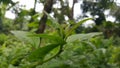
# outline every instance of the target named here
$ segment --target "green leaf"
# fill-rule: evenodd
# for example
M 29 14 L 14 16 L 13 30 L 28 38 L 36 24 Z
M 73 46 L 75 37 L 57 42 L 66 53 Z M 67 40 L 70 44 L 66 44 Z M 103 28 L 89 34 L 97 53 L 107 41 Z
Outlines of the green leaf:
M 87 40 L 88 38 L 88 40 L 95 36 L 103 34 L 100 32 L 95 32 L 97 33 L 93 33 L 83 34 L 78 34 L 72 35 L 67 38 L 66 42 L 73 42 L 78 41 Z
M 72 34 L 74 30 L 78 27 L 85 22 L 89 20 L 92 20 L 92 18 L 86 18 L 88 19 L 84 19 L 77 23 L 73 25 L 71 29 L 67 32 L 66 36 L 67 38 L 70 34 L 71 36 L 71 32 Z
M 34 34 L 26 31 L 11 31 L 11 33 L 12 33 L 20 40 L 24 42 L 30 43 L 31 45 L 36 47 L 39 46 L 40 39 L 37 37 L 28 37 L 28 35 Z
M 32 62 L 34 61 L 38 61 L 42 63 L 43 63 L 43 61 L 45 57 L 49 52 L 50 54 L 50 50 L 51 51 L 55 48 L 59 46 L 59 44 L 50 44 L 50 45 L 42 47 L 37 49 L 32 52 L 31 53 L 28 57 L 27 59 Z
M 59 36 L 52 35 L 44 34 L 33 34 L 28 36 L 33 37 L 35 37 L 46 38 L 50 40 L 52 40 L 56 42 L 56 43 L 60 43 L 63 44 L 64 42 L 64 40 Z

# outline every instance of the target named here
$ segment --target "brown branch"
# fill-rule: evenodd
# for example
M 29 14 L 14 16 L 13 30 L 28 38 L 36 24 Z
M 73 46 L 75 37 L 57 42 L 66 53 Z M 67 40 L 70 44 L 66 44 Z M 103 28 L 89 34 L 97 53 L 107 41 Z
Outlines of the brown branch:
M 39 22 L 39 26 L 36 32 L 36 33 L 40 34 L 38 33 L 43 33 L 45 29 L 46 26 L 47 16 L 44 12 L 43 16 Z M 53 0 L 46 0 L 44 7 L 44 11 L 48 13 L 50 13 L 52 9 L 53 4 Z
M 74 6 L 76 2 L 77 4 L 77 0 L 73 0 L 72 9 L 71 7 L 70 14 L 68 16 L 70 20 L 74 20 L 73 15 L 74 17 Z

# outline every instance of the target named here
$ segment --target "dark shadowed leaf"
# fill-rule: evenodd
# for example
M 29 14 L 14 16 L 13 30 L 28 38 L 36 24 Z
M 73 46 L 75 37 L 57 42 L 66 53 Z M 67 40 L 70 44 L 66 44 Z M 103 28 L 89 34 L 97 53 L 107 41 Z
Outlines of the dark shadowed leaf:
M 50 45 L 43 47 L 37 49 L 32 52 L 31 53 L 28 57 L 28 60 L 31 61 L 40 61 L 42 63 L 46 55 L 55 48 L 59 46 L 59 44 L 50 44 Z

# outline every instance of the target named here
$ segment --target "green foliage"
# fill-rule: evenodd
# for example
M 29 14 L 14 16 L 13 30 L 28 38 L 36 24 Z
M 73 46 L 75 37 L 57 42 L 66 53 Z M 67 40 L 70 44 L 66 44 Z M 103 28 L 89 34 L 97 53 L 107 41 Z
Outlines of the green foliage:
M 82 42 L 75 42 L 71 44 L 72 43 L 67 44 L 64 50 L 60 56 L 60 57 L 55 58 L 48 62 L 44 64 L 37 67 L 38 68 L 81 68 L 79 67 L 84 68 L 109 68 L 107 67 L 112 68 L 119 68 L 119 60 L 117 61 L 112 61 L 116 59 L 115 58 L 119 57 L 118 55 L 120 54 L 115 53 L 115 51 L 119 53 L 120 52 L 116 50 L 116 48 L 112 41 L 113 41 L 112 37 L 111 39 L 104 39 L 100 37 L 96 37 L 91 39 L 89 40 L 91 41 L 87 41 L 80 43 Z M 96 49 L 93 48 L 89 45 L 91 44 L 85 43 L 87 42 L 91 43 L 95 48 L 96 46 Z M 120 49 L 118 48 L 117 48 L 118 50 Z M 114 58 L 111 57 L 115 56 L 114 57 Z M 117 63 L 118 65 L 115 64 Z M 115 50 L 114 48 L 115 47 Z
M 103 33 L 90 33 L 86 34 L 78 34 L 72 35 L 67 38 L 66 42 L 70 43 L 76 41 L 81 41 L 90 39 L 95 36 L 102 34 Z
M 114 44 L 110 41 L 105 41 L 108 43 L 104 43 L 105 40 L 101 38 L 99 39 L 95 37 L 102 35 L 100 34 L 103 34 L 99 32 L 94 33 L 82 34 L 75 34 L 74 30 L 80 25 L 88 20 L 91 20 L 91 18 L 85 19 L 77 23 L 75 23 L 71 26 L 68 25 L 70 24 L 65 24 L 65 26 L 58 24 L 56 20 L 51 17 L 50 15 L 45 12 L 49 19 L 47 20 L 49 21 L 48 26 L 53 27 L 48 29 L 49 32 L 49 29 L 54 29 L 54 31 L 43 34 L 36 34 L 31 32 L 23 31 L 11 31 L 11 33 L 15 35 L 25 46 L 27 50 L 23 53 L 24 49 L 23 51 L 21 51 L 23 46 L 19 48 L 21 49 L 15 48 L 18 49 L 14 51 L 14 48 L 9 48 L 12 49 L 12 50 L 7 52 L 11 52 L 13 51 L 12 57 L 11 57 L 9 62 L 6 63 L 6 60 L 4 61 L 8 67 L 13 67 L 18 66 L 16 67 L 26 68 L 26 67 L 30 68 L 34 67 L 47 68 L 67 68 L 77 68 L 81 67 L 84 68 L 88 67 L 88 68 L 92 66 L 93 68 L 102 67 L 106 68 L 105 67 L 109 66 L 109 65 L 105 63 L 113 63 L 114 57 L 109 59 L 109 58 L 112 54 L 110 53 L 113 51 L 110 50 L 109 45 L 113 46 L 111 45 Z M 6 50 L 3 48 L 10 49 L 4 45 L 3 46 L 2 44 L 1 54 L 5 53 L 2 50 Z M 16 47 L 22 44 L 19 43 L 21 42 L 15 42 L 20 44 L 16 46 Z M 112 51 L 109 53 L 106 53 L 107 49 L 108 51 Z M 107 59 L 105 62 L 104 60 L 107 58 Z M 3 63 L 1 66 L 4 65 Z M 41 39 L 42 37 L 43 41 Z M 18 53 L 18 54 L 15 53 L 19 52 Z M 117 53 L 116 56 L 118 56 Z M 112 59 L 112 61 L 109 60 Z M 102 44 L 103 46 L 100 45 Z M 59 60 L 59 64 L 58 62 Z M 68 27 L 65 27 L 66 26 Z M 110 42 L 112 43 L 109 43 Z M 9 54 L 8 55 L 9 57 Z M 100 64 L 102 65 L 99 65 Z
M 6 40 L 2 40 L 3 42 L 0 49 L 0 60 L 4 62 L 0 63 L 0 67 L 11 68 L 53 68 L 95 68 L 115 68 L 119 67 L 120 62 L 119 61 L 119 43 L 117 44 L 115 44 L 116 40 L 118 42 L 119 39 L 114 40 L 114 37 L 109 39 L 104 39 L 102 34 L 101 32 L 97 32 L 84 34 L 76 34 L 75 31 L 76 28 L 83 23 L 89 20 L 91 20 L 91 18 L 85 19 L 82 20 L 77 23 L 75 23 L 71 26 L 68 25 L 70 24 L 64 24 L 62 25 L 58 24 L 58 22 L 48 14 L 45 11 L 45 14 L 49 17 L 47 25 L 49 26 L 46 33 L 42 34 L 36 34 L 31 32 L 25 31 L 11 31 L 11 33 L 17 38 L 11 37 L 7 37 L 11 40 L 5 39 Z M 4 36 L 0 36 L 4 39 Z M 108 25 L 104 25 L 105 27 Z
M 78 34 L 74 31 L 85 22 L 89 20 L 93 20 L 93 18 L 89 18 L 83 19 L 76 23 L 74 19 L 73 21 L 72 9 L 75 9 L 69 7 L 69 3 L 67 1 L 61 1 L 63 0 L 58 1 L 59 3 L 60 1 L 61 8 L 54 8 L 53 6 L 53 17 L 50 16 L 47 12 L 41 13 L 35 11 L 36 7 L 37 0 L 35 0 L 36 2 L 31 10 L 26 10 L 22 8 L 22 7 L 26 8 L 24 6 L 20 6 L 19 7 L 17 3 L 14 3 L 10 0 L 0 0 L 0 17 L 1 15 L 0 21 L 0 25 L 3 29 L 6 34 L 0 34 L 0 68 L 120 68 L 120 41 L 119 43 L 120 38 L 116 35 L 120 34 L 119 28 L 118 24 L 117 24 L 107 21 L 103 21 L 105 20 L 104 10 L 111 8 L 113 4 L 116 4 L 111 0 L 97 0 L 96 2 L 90 1 L 87 0 L 83 1 L 82 10 L 83 8 L 83 17 L 85 13 L 90 12 L 91 15 L 95 16 L 99 16 L 99 18 L 96 18 L 98 23 L 104 22 L 101 26 L 97 27 L 97 26 L 93 27 L 93 30 L 89 31 L 90 29 L 85 28 L 81 28 L 84 30 L 80 32 L 91 32 L 89 33 L 84 33 Z M 43 14 L 46 14 L 47 18 L 47 23 L 45 33 L 41 34 L 36 34 L 32 31 L 34 31 L 38 28 L 39 24 L 38 22 L 41 21 L 37 18 L 41 18 Z M 6 10 L 8 10 L 12 7 L 12 11 L 16 14 L 16 18 L 13 20 L 5 18 L 4 17 Z M 100 29 L 104 31 L 103 32 L 103 34 L 101 32 L 96 32 L 92 33 L 91 31 L 96 31 L 96 30 L 100 31 Z M 67 21 L 65 20 L 65 16 L 72 20 Z M 42 3 L 44 3 L 47 1 L 45 0 L 38 0 Z M 8 34 L 10 30 L 15 30 L 17 31 L 12 31 L 10 32 L 14 35 Z M 108 37 L 110 38 L 106 39 L 104 37 L 106 33 Z M 57 1 L 55 2 L 55 0 L 53 4 L 57 3 Z M 28 30 L 26 31 L 19 31 L 21 30 Z
M 9 38 L 4 34 L 0 34 L 0 44 L 1 46 L 4 42 L 5 44 L 5 41 Z
M 17 38 L 25 43 L 27 43 L 31 44 L 32 48 L 34 49 L 35 47 L 35 49 L 39 46 L 39 42 L 41 40 L 37 37 L 29 37 L 27 36 L 33 34 L 33 33 L 22 31 L 11 31 L 11 33 L 13 33 Z
M 0 46 L 0 62 L 1 60 L 0 64 L 0 68 L 15 68 L 15 66 L 19 66 L 19 63 L 20 65 L 22 58 L 23 60 L 29 51 L 30 49 L 30 46 L 28 45 L 24 45 L 26 44 L 19 42 L 21 41 L 17 41 L 17 39 L 10 35 L 8 35 L 8 38 L 10 39 L 5 40 L 5 43 L 4 44 Z
M 68 30 L 64 30 L 60 25 L 55 22 L 57 21 L 52 18 L 46 13 L 52 22 L 51 24 L 54 25 L 56 25 L 57 34 L 50 35 L 48 34 L 34 34 L 22 31 L 11 31 L 16 37 L 25 42 L 26 41 L 30 43 L 37 43 L 32 41 L 31 42 L 31 38 L 46 38 L 50 40 L 52 40 L 50 41 L 49 40 L 49 45 L 48 45 L 41 47 L 37 48 L 28 54 L 27 58 L 26 58 L 29 62 L 33 61 L 31 62 L 35 61 L 34 62 L 31 66 L 30 64 L 30 67 L 35 67 L 39 65 L 40 64 L 42 64 L 49 61 L 55 57 L 59 56 L 63 51 L 64 53 L 63 49 L 64 51 L 64 46 L 70 43 L 72 43 L 76 41 L 81 42 L 81 41 L 80 40 L 87 40 L 86 39 L 88 40 L 97 35 L 99 35 L 102 33 L 98 33 L 82 34 L 78 34 L 71 36 L 72 35 L 72 31 L 73 33 L 75 28 L 76 29 L 78 26 L 79 25 L 83 23 L 88 20 L 90 19 L 87 19 L 83 20 L 78 23 L 74 24 L 73 27 L 72 26 L 70 32 L 68 28 Z M 54 53 L 51 55 L 50 55 L 52 50 L 53 53 L 53 51 L 55 49 L 58 48 L 57 53 Z M 48 55 L 50 56 L 45 59 L 46 55 L 47 57 Z M 65 31 L 68 31 L 66 34 Z M 55 42 L 50 42 L 52 41 L 54 41 Z M 79 39 L 81 39 L 79 40 L 80 41 L 77 40 Z M 39 42 L 41 43 L 40 40 Z M 37 46 L 36 44 L 35 46 Z M 85 37 L 87 38 L 84 38 Z
M 24 31 L 11 31 L 20 41 L 16 41 L 18 40 L 12 36 L 11 35 L 11 39 L 7 40 L 7 42 L 3 44 L 0 48 L 0 61 L 3 61 L 1 62 L 0 63 L 0 67 L 3 68 L 17 68 L 30 68 L 34 67 L 39 68 L 81 68 L 79 67 L 86 68 L 108 68 L 106 67 L 113 68 L 119 68 L 120 63 L 119 56 L 119 49 L 120 47 L 119 42 L 119 38 L 114 38 L 106 39 L 102 38 L 101 33 L 96 33 L 80 34 L 76 34 L 68 36 L 65 43 L 61 36 L 57 35 L 45 34 L 36 34 Z M 32 38 L 45 38 L 51 40 L 45 45 L 35 49 L 32 49 L 31 46 L 30 42 L 27 40 L 30 40 Z M 62 54 L 58 54 L 60 49 L 61 44 L 62 45 L 65 45 L 61 48 L 64 50 L 60 53 Z M 24 42 L 25 43 L 21 43 L 21 41 Z M 46 40 L 45 40 L 43 41 L 48 41 Z M 55 55 L 60 55 L 58 56 Z M 116 43 L 117 41 L 118 43 Z M 60 41 L 62 42 L 59 42 Z M 26 43 L 27 42 L 29 43 Z
M 51 44 L 37 49 L 35 50 L 29 55 L 28 60 L 30 61 L 34 61 L 35 62 L 36 61 L 42 63 L 43 63 L 44 57 L 51 51 L 55 48 L 59 46 L 59 44 Z

